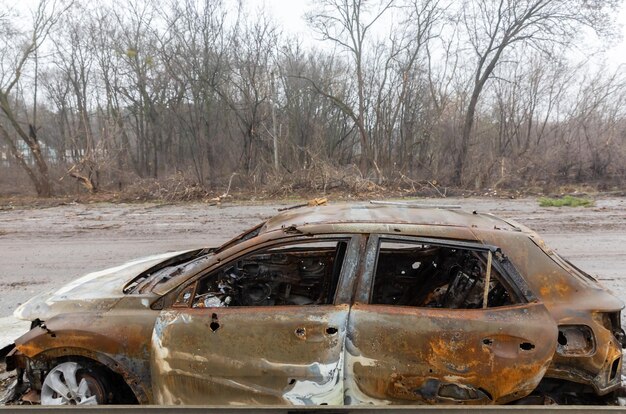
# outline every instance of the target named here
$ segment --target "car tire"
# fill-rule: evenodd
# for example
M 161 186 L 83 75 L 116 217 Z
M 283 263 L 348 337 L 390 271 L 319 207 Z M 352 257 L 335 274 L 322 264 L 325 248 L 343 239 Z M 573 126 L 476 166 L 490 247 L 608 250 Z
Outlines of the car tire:
M 109 390 L 106 372 L 98 368 L 90 366 L 83 362 L 66 361 L 60 363 L 48 372 L 43 382 L 41 392 L 41 405 L 90 405 L 107 404 L 109 401 Z

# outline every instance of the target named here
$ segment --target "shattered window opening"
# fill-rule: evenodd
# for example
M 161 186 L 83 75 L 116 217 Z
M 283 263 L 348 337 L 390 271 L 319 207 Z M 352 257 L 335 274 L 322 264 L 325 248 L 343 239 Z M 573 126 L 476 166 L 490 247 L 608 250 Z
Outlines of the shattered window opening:
M 483 307 L 488 256 L 487 251 L 422 243 L 413 243 L 390 241 L 380 241 L 379 251 L 371 300 L 373 304 L 455 309 L 478 309 Z M 502 275 L 492 263 L 487 302 L 489 308 L 519 303 L 502 282 Z
M 332 304 L 342 267 L 348 240 L 293 244 L 264 250 L 250 254 L 224 266 L 200 280 L 191 307 L 198 308 L 237 306 L 321 305 Z

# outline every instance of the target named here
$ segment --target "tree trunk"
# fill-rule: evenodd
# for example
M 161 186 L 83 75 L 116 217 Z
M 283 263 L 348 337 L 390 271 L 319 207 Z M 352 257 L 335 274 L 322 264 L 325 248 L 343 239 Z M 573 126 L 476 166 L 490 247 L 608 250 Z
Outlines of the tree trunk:
M 35 184 L 37 193 L 39 197 L 49 197 L 52 195 L 52 191 L 47 164 L 43 155 L 41 152 L 41 148 L 37 139 L 35 127 L 29 124 L 29 139 L 27 143 L 34 157 L 38 172 L 39 177 L 38 184 Z
M 453 184 L 459 186 L 463 184 L 463 174 L 468 151 L 472 128 L 473 126 L 475 113 L 479 95 L 479 91 L 475 88 L 474 94 L 473 92 L 466 114 L 461 139 L 460 147 L 456 159 L 453 180 Z
M 36 170 L 30 167 L 26 162 L 17 146 L 4 127 L 0 126 L 0 131 L 3 138 L 9 145 L 13 154 L 22 168 L 26 171 L 34 186 L 39 197 L 49 197 L 53 194 L 46 161 L 41 152 L 41 148 L 36 136 L 36 131 L 34 127 L 29 124 L 29 133 L 27 133 L 17 121 L 8 101 L 8 97 L 4 94 L 0 94 L 0 107 L 11 125 L 18 135 L 27 145 L 35 161 Z

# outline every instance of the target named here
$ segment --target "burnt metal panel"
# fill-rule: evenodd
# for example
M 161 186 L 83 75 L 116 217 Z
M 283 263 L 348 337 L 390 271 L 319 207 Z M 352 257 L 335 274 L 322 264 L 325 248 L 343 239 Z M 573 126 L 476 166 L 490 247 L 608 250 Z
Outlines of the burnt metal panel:
M 355 304 L 351 309 L 346 346 L 346 397 L 349 403 L 384 403 L 399 404 L 422 403 L 457 403 L 480 404 L 505 403 L 525 396 L 533 391 L 542 378 L 551 361 L 556 345 L 557 327 L 542 304 L 526 304 L 487 309 L 439 309 L 378 305 Z
M 156 404 L 228 404 L 234 402 L 250 405 L 296 405 L 343 404 L 343 348 L 349 310 L 349 305 L 214 308 L 163 311 L 157 321 L 152 338 L 151 366 L 153 374 L 152 385 Z
M 104 314 L 92 313 L 70 314 L 59 315 L 47 321 L 44 328 L 37 326 L 26 334 L 16 340 L 16 349 L 30 360 L 45 364 L 62 357 L 82 357 L 97 361 L 123 377 L 129 385 L 140 403 L 148 403 L 151 399 L 149 360 L 149 339 L 158 313 L 145 308 L 141 310 L 112 311 Z
M 611 377 L 612 364 L 621 354 L 621 346 L 609 324 L 605 322 L 604 315 L 621 311 L 624 306 L 623 302 L 592 280 L 575 276 L 550 257 L 551 252 L 536 233 L 524 228 L 525 232 L 511 232 L 478 230 L 474 231 L 483 242 L 498 245 L 506 251 L 510 260 L 523 276 L 528 285 L 546 307 L 558 325 L 587 325 L 591 330 L 597 346 L 595 352 L 584 355 L 565 355 L 557 352 L 545 376 L 591 385 L 600 396 L 620 387 L 619 376 Z
M 505 229 L 514 230 L 514 226 L 496 217 L 484 214 L 476 214 L 460 211 L 455 209 L 431 208 L 416 209 L 409 206 L 400 206 L 338 203 L 338 204 L 302 208 L 281 213 L 267 221 L 263 229 L 265 233 L 285 227 L 295 226 L 297 228 L 306 224 L 368 223 L 379 225 L 377 232 L 382 232 L 385 225 L 397 223 L 424 224 L 431 226 L 446 226 L 491 228 L 496 227 Z

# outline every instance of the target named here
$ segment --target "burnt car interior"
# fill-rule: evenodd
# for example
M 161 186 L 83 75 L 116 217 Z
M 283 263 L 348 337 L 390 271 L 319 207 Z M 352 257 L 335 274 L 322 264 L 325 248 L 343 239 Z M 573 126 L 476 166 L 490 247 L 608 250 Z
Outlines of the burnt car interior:
M 381 241 L 371 300 L 371 304 L 378 304 L 436 308 L 462 309 L 483 308 L 488 258 L 488 252 L 480 250 L 420 243 L 411 243 L 391 241 Z M 492 265 L 490 273 L 487 297 L 488 307 L 496 307 L 514 304 L 519 302 L 512 292 L 506 288 L 502 276 L 496 267 Z
M 269 249 L 248 255 L 224 266 L 200 280 L 193 296 L 192 308 L 235 306 L 319 305 L 332 303 L 339 278 L 348 242 L 344 240 L 297 244 Z

